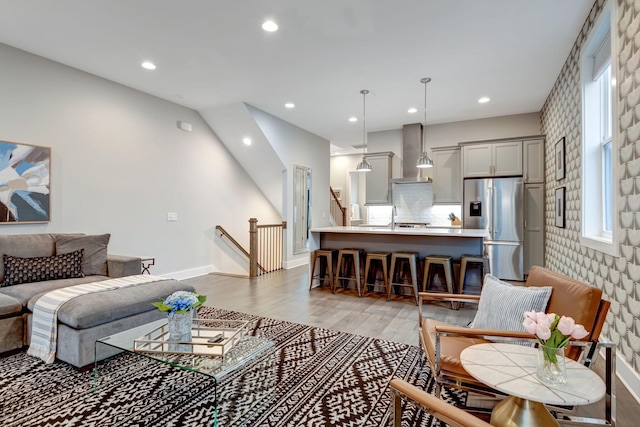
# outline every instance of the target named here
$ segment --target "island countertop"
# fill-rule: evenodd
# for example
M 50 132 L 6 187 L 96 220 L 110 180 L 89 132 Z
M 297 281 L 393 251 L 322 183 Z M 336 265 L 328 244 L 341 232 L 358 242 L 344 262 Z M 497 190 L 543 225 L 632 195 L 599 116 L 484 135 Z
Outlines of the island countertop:
M 485 230 L 457 228 L 398 228 L 393 229 L 383 226 L 335 226 L 312 228 L 310 232 L 309 248 L 312 253 L 316 249 L 328 249 L 359 248 L 367 252 L 371 251 L 404 252 L 409 251 L 418 253 L 422 257 L 435 254 L 451 256 L 455 259 L 459 259 L 463 254 L 475 254 L 479 255 L 484 253 L 484 240 L 489 238 Z
M 400 236 L 404 235 L 419 236 L 450 237 L 479 238 L 488 238 L 487 232 L 483 229 L 471 229 L 446 227 L 440 228 L 436 227 L 418 228 L 409 228 L 397 227 L 393 229 L 383 226 L 335 226 L 331 227 L 326 227 L 312 228 L 310 233 L 329 233 L 352 234 L 385 235 Z

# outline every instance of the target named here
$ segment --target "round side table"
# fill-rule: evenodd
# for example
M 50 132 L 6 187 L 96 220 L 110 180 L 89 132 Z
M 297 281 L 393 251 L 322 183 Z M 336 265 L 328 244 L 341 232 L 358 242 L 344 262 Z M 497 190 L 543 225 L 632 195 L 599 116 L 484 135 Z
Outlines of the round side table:
M 570 359 L 565 359 L 567 372 L 567 383 L 553 386 L 541 382 L 536 376 L 538 350 L 535 348 L 511 344 L 495 343 L 473 345 L 461 352 L 461 362 L 466 371 L 479 381 L 510 396 L 494 407 L 491 418 L 491 424 L 498 426 L 511 426 L 515 425 L 532 426 L 559 426 L 557 421 L 543 404 L 565 406 L 584 405 L 599 401 L 605 395 L 605 384 L 597 374 L 585 366 Z

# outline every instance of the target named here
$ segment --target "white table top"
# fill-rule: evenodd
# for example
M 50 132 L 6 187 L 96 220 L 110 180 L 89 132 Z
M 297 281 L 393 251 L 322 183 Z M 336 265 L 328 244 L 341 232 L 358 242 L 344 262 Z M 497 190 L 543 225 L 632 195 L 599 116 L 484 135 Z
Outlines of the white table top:
M 369 226 L 365 227 L 355 226 L 336 226 L 332 227 L 327 227 L 313 228 L 309 231 L 313 233 L 334 233 L 359 234 L 403 235 L 434 236 L 461 237 L 488 238 L 486 231 L 482 229 L 446 228 L 403 228 L 397 227 L 393 229 L 383 226 Z
M 567 383 L 554 386 L 544 384 L 536 378 L 537 358 L 537 349 L 529 347 L 510 344 L 490 343 L 474 345 L 464 350 L 461 354 L 461 362 L 468 373 L 479 381 L 502 392 L 516 397 L 548 404 L 570 406 L 587 404 L 599 401 L 605 395 L 605 384 L 597 374 L 583 365 L 565 357 L 567 372 Z

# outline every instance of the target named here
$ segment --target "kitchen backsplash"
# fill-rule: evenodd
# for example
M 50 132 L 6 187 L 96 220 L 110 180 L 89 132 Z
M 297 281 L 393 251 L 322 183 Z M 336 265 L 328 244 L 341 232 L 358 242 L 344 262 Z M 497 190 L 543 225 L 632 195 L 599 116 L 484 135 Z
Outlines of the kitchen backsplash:
M 398 214 L 396 217 L 396 222 L 409 222 L 428 223 L 433 226 L 450 226 L 451 222 L 448 217 L 452 213 L 459 218 L 461 218 L 461 205 L 432 205 L 417 212 L 413 212 L 405 206 L 397 208 Z M 391 206 L 369 206 L 367 209 L 368 215 L 367 224 L 374 225 L 387 225 L 391 223 Z

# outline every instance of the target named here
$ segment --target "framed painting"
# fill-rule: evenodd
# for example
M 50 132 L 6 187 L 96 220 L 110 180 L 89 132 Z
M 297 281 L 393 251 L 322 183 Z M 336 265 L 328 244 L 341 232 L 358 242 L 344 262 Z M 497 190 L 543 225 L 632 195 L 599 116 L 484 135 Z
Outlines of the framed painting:
M 555 190 L 555 227 L 565 228 L 565 187 L 560 187 Z
M 50 170 L 51 148 L 38 146 L 6 141 L 0 141 L 0 224 L 44 223 L 50 221 Z
M 562 137 L 555 145 L 555 180 L 562 180 L 565 176 L 565 163 L 566 165 L 565 156 L 565 137 Z

